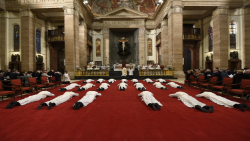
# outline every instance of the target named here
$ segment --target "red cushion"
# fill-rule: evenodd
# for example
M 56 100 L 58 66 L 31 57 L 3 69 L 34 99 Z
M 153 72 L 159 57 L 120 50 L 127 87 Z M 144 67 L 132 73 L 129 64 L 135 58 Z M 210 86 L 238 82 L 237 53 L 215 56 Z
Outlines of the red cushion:
M 224 86 L 213 86 L 213 88 L 220 89 L 224 88 L 222 87 Z
M 210 84 L 208 83 L 201 83 L 201 86 L 208 86 Z
M 4 95 L 14 93 L 14 91 L 0 91 L 0 95 Z
M 191 82 L 191 84 L 197 84 L 197 82 Z
M 189 82 L 191 80 L 185 80 L 185 82 Z
M 245 90 L 241 89 L 230 89 L 229 92 L 237 93 L 241 93 Z M 250 91 L 246 91 L 245 93 L 250 93 Z
M 49 83 L 49 85 L 55 85 L 55 83 Z
M 40 88 L 41 87 L 45 87 L 47 85 L 38 85 L 36 86 Z

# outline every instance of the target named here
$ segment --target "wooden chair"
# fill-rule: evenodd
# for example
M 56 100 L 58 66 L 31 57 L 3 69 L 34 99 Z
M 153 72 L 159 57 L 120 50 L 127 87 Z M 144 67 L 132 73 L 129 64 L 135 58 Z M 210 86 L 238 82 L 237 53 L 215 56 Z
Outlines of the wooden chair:
M 221 90 L 222 92 L 222 96 L 224 94 L 224 90 L 225 92 L 229 87 L 232 82 L 233 82 L 233 78 L 224 78 L 222 82 L 222 85 L 218 85 L 216 84 L 212 86 L 211 87 L 211 91 L 217 90 Z M 219 83 L 221 83 L 221 81 L 216 81 Z
M 232 93 L 238 94 L 241 95 L 241 98 L 243 102 L 243 98 L 244 94 L 250 94 L 250 80 L 248 79 L 242 79 L 241 81 L 240 88 L 238 89 L 230 89 L 232 88 L 232 84 L 230 87 L 227 92 L 228 93 L 228 98 L 229 96 L 229 94 Z
M 13 91 L 14 89 L 16 95 L 18 90 L 19 91 L 21 92 L 21 98 L 24 91 L 28 91 L 28 89 L 31 93 L 32 95 L 33 93 L 33 88 L 31 87 L 23 87 L 22 84 L 23 84 L 20 79 L 11 79 L 12 89 Z
M 194 75 L 190 75 L 190 76 L 189 80 L 185 79 L 187 80 L 184 80 L 184 84 L 187 84 L 189 86 L 191 81 L 194 79 Z
M 208 80 L 203 79 L 206 77 L 204 75 L 200 75 L 199 78 L 190 82 L 190 85 L 196 86 L 198 89 L 198 87 L 200 83 L 208 81 Z
M 214 85 L 218 79 L 218 77 L 212 77 L 209 81 L 208 83 L 200 83 L 199 86 L 200 88 L 204 88 L 207 89 L 205 88 L 210 89 L 210 87 Z
M 35 77 L 31 77 L 33 78 L 28 78 L 30 87 L 37 89 L 36 90 L 37 92 L 39 88 L 47 88 L 46 85 L 42 84 L 37 84 L 36 79 Z
M 4 88 L 2 87 L 10 87 L 12 86 L 7 86 L 3 85 L 1 81 L 0 82 L 0 96 L 2 96 L 2 100 L 3 100 L 3 96 L 6 95 L 13 94 L 14 99 L 15 101 L 15 91 L 4 91 Z
M 41 77 L 41 84 L 48 86 L 46 87 L 55 86 L 55 83 L 49 82 L 48 83 L 47 77 Z M 54 76 L 50 79 L 52 80 Z
M 61 81 L 57 81 L 55 80 L 55 76 L 52 76 L 51 79 L 51 83 L 55 83 L 56 88 L 58 84 L 61 88 L 61 83 L 62 85 Z

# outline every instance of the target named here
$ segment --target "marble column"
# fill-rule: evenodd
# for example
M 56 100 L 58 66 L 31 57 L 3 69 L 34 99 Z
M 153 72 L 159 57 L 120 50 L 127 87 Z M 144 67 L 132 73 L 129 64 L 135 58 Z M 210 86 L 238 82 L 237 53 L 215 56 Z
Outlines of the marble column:
M 1 66 L 0 69 L 6 71 L 8 68 L 7 53 L 8 55 L 7 51 L 8 47 L 7 46 L 7 39 L 8 35 L 7 31 L 8 23 L 8 12 L 6 11 L 4 11 L 0 13 L 1 17 L 0 18 L 0 28 L 1 26 L 0 31 L 0 54 L 1 58 L 0 56 L 1 63 L 0 61 Z
M 79 45 L 78 47 L 79 39 L 79 32 L 76 30 L 79 30 L 79 14 L 77 10 L 76 11 L 74 7 L 65 7 L 64 10 L 64 17 L 65 35 L 65 70 L 67 70 L 70 75 L 70 78 L 73 79 L 75 78 L 75 70 L 77 66 L 76 65 L 80 66 L 79 65 Z
M 145 41 L 145 28 L 143 27 L 144 28 L 139 28 L 139 64 L 142 65 L 146 65 L 146 56 Z
M 229 40 L 228 36 L 229 32 L 228 25 L 229 25 L 228 18 L 228 7 L 218 7 L 213 13 L 213 19 L 212 17 L 213 23 L 213 65 L 214 67 L 218 67 L 221 69 L 227 69 L 228 67 L 228 62 L 229 46 L 228 44 Z
M 80 58 L 80 66 L 83 70 L 86 65 L 87 67 L 87 52 L 88 54 L 87 47 L 87 26 L 85 22 L 82 22 L 79 27 L 79 42 Z
M 174 77 L 177 78 L 184 78 L 185 76 L 185 75 L 183 71 L 183 20 L 182 5 L 181 1 L 173 1 L 172 4 L 173 6 L 170 10 L 169 8 L 168 17 L 168 52 L 169 56 L 167 62 L 168 60 L 171 66 L 171 63 L 174 70 Z
M 166 19 L 164 19 L 161 24 L 161 48 L 160 46 L 161 54 L 161 64 L 162 66 L 163 64 L 166 69 L 167 65 L 169 65 L 169 61 L 168 48 L 168 20 Z
M 104 44 L 103 49 L 103 65 L 108 65 L 106 64 L 112 65 L 110 64 L 109 63 L 109 55 L 112 55 L 110 54 L 109 53 L 109 28 L 104 28 L 103 31 L 103 46 Z
M 36 69 L 36 64 L 35 57 L 36 53 L 35 36 L 35 24 L 34 17 L 33 13 L 29 10 L 24 10 L 22 11 L 21 12 L 21 57 L 22 67 L 22 71 L 35 71 Z
M 244 9 L 243 22 L 243 33 L 244 41 L 243 39 L 244 44 L 242 45 L 244 45 L 243 50 L 244 54 L 242 55 L 244 55 L 243 60 L 243 64 L 244 62 L 243 66 L 246 67 L 250 68 L 250 60 L 248 55 L 250 54 L 250 39 L 249 41 L 250 37 L 250 8 L 246 8 Z

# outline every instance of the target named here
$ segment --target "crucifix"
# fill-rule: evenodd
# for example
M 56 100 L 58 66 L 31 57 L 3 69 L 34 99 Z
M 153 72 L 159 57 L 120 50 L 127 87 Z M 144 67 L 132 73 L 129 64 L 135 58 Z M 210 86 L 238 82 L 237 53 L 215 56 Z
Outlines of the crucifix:
M 123 54 L 124 55 L 125 55 L 125 51 L 124 53 L 125 47 L 125 42 L 129 41 L 126 39 L 124 38 L 126 37 L 122 37 L 122 39 L 117 41 L 122 42 Z

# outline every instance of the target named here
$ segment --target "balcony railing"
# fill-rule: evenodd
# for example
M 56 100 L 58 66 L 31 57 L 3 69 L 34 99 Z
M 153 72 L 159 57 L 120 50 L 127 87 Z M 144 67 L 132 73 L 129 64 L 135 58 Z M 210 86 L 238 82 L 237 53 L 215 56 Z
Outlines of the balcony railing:
M 200 28 L 193 28 L 187 27 L 183 27 L 183 39 L 186 40 L 201 40 Z

